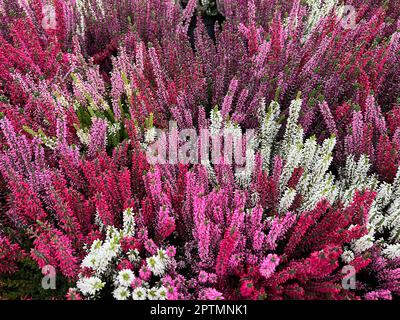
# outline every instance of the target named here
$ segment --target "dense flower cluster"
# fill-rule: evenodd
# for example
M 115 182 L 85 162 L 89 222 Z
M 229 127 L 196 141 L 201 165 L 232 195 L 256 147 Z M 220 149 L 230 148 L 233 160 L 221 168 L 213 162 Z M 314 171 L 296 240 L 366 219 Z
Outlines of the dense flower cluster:
M 6 277 L 17 271 L 23 259 L 31 259 L 41 268 L 50 265 L 71 284 L 67 299 L 153 299 L 397 299 L 400 295 L 400 6 L 397 1 L 279 0 L 206 1 L 80 0 L 0 0 L 0 275 Z M 246 162 L 238 167 L 222 156 L 215 161 L 201 158 L 195 163 L 151 163 L 147 152 L 157 140 L 157 129 L 170 130 L 172 122 L 177 133 L 190 128 L 200 135 L 205 130 L 212 132 L 207 141 L 226 147 L 231 144 Z M 354 273 L 355 286 L 347 287 L 347 269 Z M 163 143 L 170 153 L 174 148 L 173 138 Z M 211 33 L 205 18 L 217 21 Z M 247 130 L 253 133 L 251 138 L 241 136 Z M 177 147 L 184 145 L 184 141 L 176 141 Z M 194 149 L 205 148 L 201 142 Z

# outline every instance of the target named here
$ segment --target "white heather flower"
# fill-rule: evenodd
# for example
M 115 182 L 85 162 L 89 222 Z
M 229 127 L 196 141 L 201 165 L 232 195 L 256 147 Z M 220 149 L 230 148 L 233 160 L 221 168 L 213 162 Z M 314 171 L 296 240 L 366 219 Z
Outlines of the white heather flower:
M 292 145 L 287 148 L 287 155 L 286 155 L 281 159 L 285 159 L 285 165 L 282 172 L 280 179 L 280 191 L 282 192 L 286 187 L 296 167 L 297 168 L 298 167 L 301 160 L 303 147 L 301 139 L 297 141 Z
M 250 185 L 255 166 L 255 154 L 256 142 L 255 137 L 251 134 L 248 135 L 250 136 L 246 136 L 246 142 L 247 140 L 246 149 L 245 167 L 243 168 L 237 168 L 235 174 L 235 178 L 238 184 L 243 187 L 246 188 Z
M 107 126 L 108 132 L 108 134 L 112 136 L 118 135 L 116 134 L 121 130 L 121 126 L 120 123 L 116 123 L 112 124 L 110 122 L 108 128 Z
M 337 0 L 306 0 L 306 4 L 307 4 L 309 8 L 308 19 L 306 25 L 306 32 L 303 41 L 305 41 L 315 28 L 320 20 L 325 17 L 337 6 L 338 2 Z
M 133 237 L 135 234 L 135 227 L 136 225 L 132 208 L 127 208 L 123 213 L 123 231 L 125 236 Z
M 281 199 L 279 206 L 279 211 L 286 214 L 286 213 L 289 209 L 293 203 L 294 200 L 296 196 L 296 190 L 288 188 Z
M 157 131 L 155 127 L 150 127 L 145 133 L 145 140 L 144 138 L 145 145 L 148 145 L 152 143 L 156 140 L 157 136 Z
M 382 255 L 386 258 L 391 260 L 394 259 L 400 258 L 400 244 L 396 244 L 392 245 L 387 245 L 385 249 L 382 251 Z
M 215 185 L 217 185 L 217 180 L 215 172 L 211 164 L 210 163 L 209 159 L 202 159 L 202 165 L 206 168 L 208 175 L 209 178 L 211 182 Z
M 124 269 L 119 272 L 117 277 L 118 281 L 118 283 L 122 286 L 129 287 L 132 283 L 135 278 L 134 272 L 128 269 Z
M 115 232 L 116 231 L 110 228 L 107 231 L 107 238 L 103 244 L 100 240 L 95 240 L 91 247 L 89 254 L 84 258 L 82 262 L 82 266 L 90 268 L 96 271 L 97 275 L 100 275 L 105 272 L 114 258 L 116 258 L 120 250 L 120 239 L 119 233 Z
M 210 131 L 211 137 L 218 136 L 220 136 L 220 131 L 222 127 L 223 118 L 221 112 L 221 111 L 216 108 L 213 110 L 212 111 L 210 117 L 211 124 L 210 125 Z
M 139 253 L 140 252 L 136 249 L 132 250 L 129 250 L 127 254 L 129 261 L 133 263 L 138 262 L 141 260 Z
M 76 133 L 81 143 L 86 146 L 89 145 L 89 140 L 90 136 L 88 132 L 82 129 L 80 129 L 76 131 Z
M 134 290 L 133 289 L 132 296 L 133 300 L 146 300 L 147 296 L 147 292 L 146 288 L 140 287 L 139 287 Z
M 349 250 L 345 250 L 342 255 L 341 258 L 343 262 L 348 264 L 349 263 L 354 260 L 354 254 L 353 252 Z
M 165 272 L 165 265 L 161 258 L 157 255 L 158 256 L 153 256 L 149 258 L 146 259 L 147 265 L 150 271 L 156 276 L 162 276 Z
M 113 291 L 113 297 L 117 300 L 127 300 L 129 298 L 130 294 L 129 289 L 125 287 L 119 287 Z
M 289 109 L 289 116 L 287 122 L 284 138 L 281 145 L 281 154 L 284 159 L 288 156 L 290 150 L 289 149 L 296 145 L 298 141 L 303 139 L 303 132 L 302 128 L 298 125 L 298 121 L 302 104 L 302 99 L 296 99 L 291 102 Z
M 372 234 L 368 234 L 356 240 L 353 243 L 352 247 L 355 253 L 359 254 L 364 252 L 371 248 L 374 244 L 374 240 L 375 240 Z
M 279 104 L 275 101 L 271 102 L 271 103 L 266 114 L 265 109 L 265 101 L 262 101 L 261 106 L 259 118 L 261 125 L 258 140 L 260 146 L 260 150 L 263 162 L 263 169 L 268 172 L 270 168 L 270 157 L 271 159 L 273 145 L 278 132 L 281 126 L 278 122 L 278 118 L 280 113 L 280 108 Z
M 91 277 L 89 278 L 83 278 L 78 280 L 77 284 L 77 288 L 81 291 L 83 295 L 88 296 L 92 296 L 94 295 L 104 287 L 105 283 L 101 281 L 101 279 L 97 277 Z

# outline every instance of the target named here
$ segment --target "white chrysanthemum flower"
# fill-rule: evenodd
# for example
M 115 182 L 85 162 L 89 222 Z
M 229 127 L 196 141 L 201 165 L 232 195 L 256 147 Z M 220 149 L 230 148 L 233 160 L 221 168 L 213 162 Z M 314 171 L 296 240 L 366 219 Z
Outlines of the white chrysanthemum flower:
M 101 279 L 97 277 L 91 277 L 89 278 L 83 278 L 78 280 L 77 284 L 77 288 L 81 291 L 83 295 L 88 296 L 92 296 L 94 295 L 104 287 L 105 283 L 101 281 Z
M 82 264 L 83 267 L 87 267 L 93 269 L 99 275 L 106 271 L 113 259 L 116 258 L 120 250 L 120 238 L 118 233 L 114 233 L 108 230 L 107 238 L 104 243 L 99 240 L 94 241 L 91 247 L 89 254 L 83 259 Z
M 147 292 L 146 288 L 141 287 L 137 287 L 139 288 L 134 289 L 132 293 L 132 299 L 135 300 L 146 300 L 147 296 Z
M 124 269 L 119 272 L 117 276 L 118 283 L 122 286 L 129 287 L 132 283 L 135 278 L 134 272 L 128 269 Z
M 130 294 L 129 289 L 125 287 L 119 287 L 113 291 L 113 297 L 117 300 L 127 300 L 129 298 Z

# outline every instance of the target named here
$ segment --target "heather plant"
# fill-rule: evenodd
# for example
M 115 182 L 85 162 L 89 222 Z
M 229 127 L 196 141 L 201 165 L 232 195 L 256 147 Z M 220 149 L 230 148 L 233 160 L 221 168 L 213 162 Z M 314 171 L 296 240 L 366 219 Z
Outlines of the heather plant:
M 370 263 L 370 250 L 379 246 L 390 260 L 396 259 L 396 247 L 374 233 L 374 224 L 370 222 L 370 215 L 379 198 L 373 191 L 379 183 L 375 177 L 367 177 L 368 161 L 366 156 L 357 163 L 351 158 L 337 182 L 328 169 L 331 161 L 334 139 L 329 139 L 320 147 L 314 138 L 304 141 L 301 127 L 297 123 L 301 100 L 294 100 L 291 105 L 290 115 L 285 134 L 281 141 L 275 137 L 278 126 L 279 105 L 273 101 L 267 111 L 264 104 L 259 112 L 266 127 L 260 128 L 256 141 L 263 146 L 255 156 L 254 171 L 236 173 L 227 165 L 198 165 L 193 172 L 182 167 L 178 170 L 173 165 L 157 166 L 144 177 L 147 194 L 133 224 L 141 231 L 134 238 L 135 248 L 140 248 L 135 256 L 137 261 L 155 253 L 160 246 L 168 247 L 175 243 L 186 242 L 185 248 L 176 247 L 174 269 L 168 272 L 167 280 L 178 275 L 180 285 L 189 290 L 195 284 L 195 295 L 160 295 L 147 298 L 162 299 L 214 298 L 218 299 L 301 298 L 305 299 L 328 298 L 356 298 L 355 293 L 344 290 L 341 286 L 342 274 L 340 268 L 346 265 L 353 266 L 357 272 L 363 271 Z M 160 274 L 147 265 L 151 272 L 144 276 L 140 273 L 140 263 L 130 264 L 116 253 L 110 256 L 100 253 L 103 244 L 97 241 L 82 263 L 83 280 L 77 284 L 84 287 L 83 291 L 73 291 L 74 298 L 80 292 L 89 298 L 99 297 L 96 293 L 108 285 L 101 276 L 93 280 L 98 266 L 89 264 L 99 259 L 111 268 L 111 276 L 123 271 L 129 276 L 129 283 L 122 288 L 110 277 L 108 283 L 116 283 L 114 298 L 123 299 L 130 298 L 137 282 L 146 285 L 140 287 L 140 295 L 144 298 L 149 291 L 176 292 L 173 287 L 161 287 L 153 290 L 147 283 L 151 275 L 156 276 Z M 263 167 L 264 159 L 274 159 L 274 165 Z M 124 224 L 132 213 L 130 209 L 124 213 Z M 211 126 L 222 128 L 221 124 L 211 122 Z M 367 287 L 362 287 L 359 292 L 366 292 Z M 93 291 L 85 291 L 88 285 Z M 211 119 L 222 119 L 214 115 Z
M 51 265 L 62 279 L 63 289 L 70 284 L 69 299 L 269 299 L 396 299 L 399 295 L 400 222 L 399 191 L 400 6 L 394 1 L 258 1 L 182 1 L 47 0 L 18 1 L 4 0 L 0 2 L 0 264 L 1 286 L 15 289 L 15 283 L 25 283 L 29 273 L 37 280 L 41 268 Z M 222 158 L 214 162 L 205 157 L 194 163 L 150 163 L 146 153 L 157 140 L 157 129 L 168 130 L 173 122 L 176 132 L 209 130 L 212 142 L 230 146 L 246 160 L 239 166 Z M 210 38 L 201 17 L 223 14 L 225 22 L 215 25 L 215 39 Z M 348 267 L 357 275 L 357 288 L 348 291 L 341 283 Z M 10 293 L 9 298 L 44 296 L 42 291 L 32 288 L 30 281 L 25 292 Z M 256 132 L 250 141 L 242 138 L 246 129 Z M 170 151 L 173 147 L 170 141 L 163 146 Z M 231 140 L 220 132 L 230 133 Z

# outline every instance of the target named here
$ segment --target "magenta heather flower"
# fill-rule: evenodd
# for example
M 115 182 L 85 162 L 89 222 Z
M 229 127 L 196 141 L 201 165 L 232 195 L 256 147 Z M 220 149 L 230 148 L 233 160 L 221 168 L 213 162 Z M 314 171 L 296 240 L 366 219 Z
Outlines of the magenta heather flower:
M 200 291 L 200 300 L 224 300 L 224 298 L 221 293 L 216 290 L 213 288 L 206 288 L 208 289 L 204 289 L 201 293 Z
M 380 290 L 378 291 L 370 292 L 365 295 L 365 299 L 368 300 L 392 300 L 392 296 L 390 291 L 388 290 Z
M 280 260 L 278 256 L 277 255 L 269 254 L 262 262 L 260 266 L 260 273 L 263 277 L 267 279 L 275 272 L 276 268 L 279 264 Z

